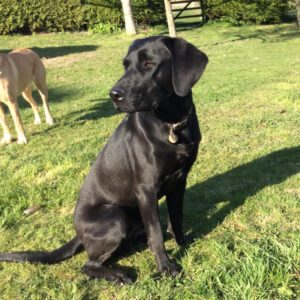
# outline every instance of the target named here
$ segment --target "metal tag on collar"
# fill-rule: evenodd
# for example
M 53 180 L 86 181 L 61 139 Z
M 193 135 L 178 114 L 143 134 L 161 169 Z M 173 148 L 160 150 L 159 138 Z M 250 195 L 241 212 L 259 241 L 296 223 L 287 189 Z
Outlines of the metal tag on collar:
M 168 141 L 172 144 L 174 144 L 178 142 L 178 135 L 176 135 L 174 131 L 174 127 L 172 126 L 170 129 L 169 135 L 168 137 Z

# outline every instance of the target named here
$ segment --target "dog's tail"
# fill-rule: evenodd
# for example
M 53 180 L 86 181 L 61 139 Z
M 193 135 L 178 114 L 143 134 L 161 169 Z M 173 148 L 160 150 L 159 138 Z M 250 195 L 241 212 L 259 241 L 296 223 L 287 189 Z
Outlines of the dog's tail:
M 0 253 L 0 262 L 28 262 L 35 263 L 50 264 L 54 264 L 60 262 L 69 258 L 82 251 L 83 251 L 83 244 L 80 239 L 76 236 L 70 241 L 61 247 L 55 250 L 50 252 L 28 251 L 21 252 L 5 253 Z

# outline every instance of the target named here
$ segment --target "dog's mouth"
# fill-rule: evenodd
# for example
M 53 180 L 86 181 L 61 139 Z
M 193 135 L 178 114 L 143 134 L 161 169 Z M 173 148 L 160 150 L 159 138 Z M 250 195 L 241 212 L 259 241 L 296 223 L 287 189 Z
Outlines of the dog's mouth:
M 121 108 L 123 107 L 116 106 L 118 107 L 114 107 L 119 111 L 121 112 L 130 113 L 137 112 L 137 110 L 133 109 Z
M 148 107 L 148 106 L 142 104 L 143 101 L 139 100 L 130 103 L 130 105 L 126 105 L 125 103 L 117 103 L 113 101 L 114 108 L 121 112 L 130 113 L 132 113 L 142 111 L 149 111 L 153 109 L 152 107 Z
M 116 104 L 113 100 L 113 105 L 115 109 L 121 112 L 134 112 L 135 110 L 131 108 L 124 107 L 121 105 L 117 103 Z

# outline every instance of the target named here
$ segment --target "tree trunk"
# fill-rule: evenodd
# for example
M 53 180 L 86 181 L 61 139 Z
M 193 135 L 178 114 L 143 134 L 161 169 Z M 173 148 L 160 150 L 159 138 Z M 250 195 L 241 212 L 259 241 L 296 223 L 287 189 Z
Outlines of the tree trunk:
M 121 0 L 123 10 L 125 25 L 125 29 L 127 34 L 130 35 L 134 35 L 137 33 L 136 28 L 136 27 L 132 13 L 131 5 L 131 1 L 129 0 Z
M 172 37 L 176 37 L 176 32 L 175 25 L 173 17 L 172 9 L 171 5 L 171 1 L 169 0 L 164 0 L 166 14 L 168 26 L 169 31 L 169 35 Z
M 295 0 L 296 4 L 297 19 L 298 27 L 300 27 L 300 0 Z

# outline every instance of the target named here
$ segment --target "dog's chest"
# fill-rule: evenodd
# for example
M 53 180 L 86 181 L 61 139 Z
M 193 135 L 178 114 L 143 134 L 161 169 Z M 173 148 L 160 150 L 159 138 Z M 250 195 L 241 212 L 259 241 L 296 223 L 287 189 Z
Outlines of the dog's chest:
M 0 100 L 3 100 L 1 101 L 6 102 L 7 100 L 7 96 L 11 88 L 10 89 L 10 84 L 8 79 L 6 75 L 5 77 L 4 71 L 1 75 L 0 73 Z
M 159 187 L 158 192 L 159 197 L 163 196 L 169 189 L 177 185 L 178 180 L 186 177 L 197 156 L 198 144 L 180 144 L 176 145 L 172 145 L 172 151 L 166 154 L 161 161 L 160 168 L 156 169 L 159 171 L 157 182 Z
M 175 153 L 176 161 L 178 164 L 185 164 L 188 160 L 192 159 L 191 158 L 194 154 L 196 148 L 196 144 L 195 143 L 191 143 L 189 144 L 180 144 L 176 145 L 176 149 Z
M 161 167 L 162 165 L 161 171 L 161 175 L 165 179 L 176 177 L 180 177 L 184 173 L 188 172 L 195 159 L 197 154 L 198 144 L 194 143 L 188 144 L 179 144 L 169 145 L 169 151 L 165 151 L 165 153 L 161 155 Z
M 199 127 L 197 123 L 192 126 L 188 126 L 181 130 L 175 131 L 176 138 L 174 141 L 170 136 L 170 126 L 165 125 L 162 131 L 163 133 L 160 137 L 160 142 L 158 143 L 153 142 L 152 144 L 156 146 L 157 152 L 155 156 L 157 157 L 161 164 L 160 165 L 161 175 L 167 177 L 180 177 L 180 174 L 187 173 L 195 160 L 198 150 L 198 146 L 200 142 L 201 138 Z
M 5 101 L 6 99 L 7 91 L 6 93 L 7 89 L 7 83 L 2 77 L 1 79 L 1 74 L 0 77 L 0 100 Z

